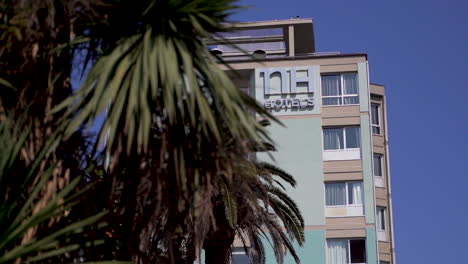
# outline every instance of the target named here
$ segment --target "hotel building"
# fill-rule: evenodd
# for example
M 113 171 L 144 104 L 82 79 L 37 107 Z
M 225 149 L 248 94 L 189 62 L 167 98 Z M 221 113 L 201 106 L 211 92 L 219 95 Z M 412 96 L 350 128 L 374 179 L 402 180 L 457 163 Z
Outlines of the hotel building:
M 395 263 L 390 172 L 388 146 L 385 87 L 369 82 L 369 67 L 366 54 L 318 53 L 315 49 L 312 19 L 293 19 L 242 23 L 238 25 L 239 30 L 224 36 L 248 54 L 220 42 L 210 46 L 213 53 L 223 57 L 236 72 L 232 77 L 237 86 L 255 98 L 283 123 L 284 127 L 274 124 L 268 128 L 279 150 L 273 154 L 275 163 L 293 175 L 298 182 L 297 187 L 287 191 L 299 206 L 304 217 L 306 242 L 303 248 L 297 247 L 298 254 L 303 264 L 336 264 L 355 263 L 382 264 Z M 248 263 L 241 247 L 233 249 L 233 263 Z M 276 263 L 273 252 L 266 244 L 267 263 Z M 268 155 L 259 154 L 258 159 L 269 159 Z M 294 263 L 290 255 L 285 262 Z

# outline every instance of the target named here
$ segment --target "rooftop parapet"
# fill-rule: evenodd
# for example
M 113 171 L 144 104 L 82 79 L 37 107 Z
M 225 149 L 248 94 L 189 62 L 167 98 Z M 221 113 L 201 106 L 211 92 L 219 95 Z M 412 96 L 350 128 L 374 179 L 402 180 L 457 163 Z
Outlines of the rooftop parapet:
M 236 60 L 244 58 L 247 59 L 257 59 L 287 57 L 291 57 L 307 55 L 313 55 L 315 52 L 315 43 L 312 19 L 298 19 L 247 22 L 239 23 L 232 26 L 238 30 L 231 32 L 221 34 L 222 38 L 220 38 L 216 41 L 209 44 L 211 50 L 218 55 L 222 55 L 225 60 L 235 59 Z M 233 44 L 237 47 L 228 44 L 228 43 Z

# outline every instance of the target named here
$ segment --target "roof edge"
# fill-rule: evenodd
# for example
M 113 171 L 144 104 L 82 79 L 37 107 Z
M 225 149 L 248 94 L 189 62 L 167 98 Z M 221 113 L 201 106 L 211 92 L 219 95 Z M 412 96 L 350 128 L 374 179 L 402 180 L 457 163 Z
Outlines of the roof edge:
M 236 28 L 253 27 L 262 27 L 277 26 L 281 26 L 299 24 L 312 24 L 313 22 L 312 18 L 289 18 L 291 19 L 275 20 L 255 21 L 237 22 L 229 24 L 231 25 L 231 26 Z

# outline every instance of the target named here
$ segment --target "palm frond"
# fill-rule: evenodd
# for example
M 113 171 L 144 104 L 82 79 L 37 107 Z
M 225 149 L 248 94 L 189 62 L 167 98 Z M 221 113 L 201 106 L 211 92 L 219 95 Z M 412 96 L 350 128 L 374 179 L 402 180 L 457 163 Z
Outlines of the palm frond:
M 227 185 L 224 182 L 223 187 L 223 195 L 222 195 L 225 211 L 226 218 L 230 226 L 234 229 L 237 224 L 237 216 L 238 218 L 237 211 L 237 203 L 235 198 L 232 194 Z
M 76 188 L 81 180 L 80 176 L 74 179 L 38 210 L 34 209 L 41 192 L 57 167 L 52 166 L 45 171 L 29 194 L 24 186 L 30 186 L 34 175 L 38 172 L 39 164 L 42 159 L 57 144 L 53 143 L 57 138 L 50 139 L 46 146 L 37 156 L 38 160 L 22 170 L 22 166 L 18 166 L 20 161 L 19 153 L 29 133 L 29 129 L 19 133 L 18 128 L 23 126 L 17 122 L 14 126 L 10 116 L 6 116 L 6 120 L 0 123 L 0 141 L 3 146 L 0 150 L 0 185 L 5 191 L 0 198 L 0 225 L 3 229 L 0 239 L 0 263 L 10 263 L 18 258 L 30 257 L 30 262 L 37 261 L 56 256 L 81 248 L 81 244 L 71 242 L 65 247 L 58 246 L 61 239 L 68 234 L 76 234 L 82 232 L 84 228 L 95 223 L 106 213 L 104 212 L 70 224 L 65 227 L 39 237 L 21 242 L 27 231 L 36 228 L 49 221 L 54 217 L 72 208 L 77 202 Z M 10 183 L 15 179 L 16 185 Z
M 256 166 L 261 174 L 268 174 L 276 176 L 283 180 L 289 184 L 293 187 L 297 186 L 296 185 L 296 182 L 293 176 L 284 170 L 280 168 L 279 167 L 267 162 L 259 161 L 260 162 L 256 162 Z

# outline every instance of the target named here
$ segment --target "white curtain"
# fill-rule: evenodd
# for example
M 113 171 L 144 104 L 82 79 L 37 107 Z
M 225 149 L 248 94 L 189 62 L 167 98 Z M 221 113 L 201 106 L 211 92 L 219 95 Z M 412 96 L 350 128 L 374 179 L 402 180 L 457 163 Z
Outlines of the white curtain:
M 346 187 L 345 183 L 330 183 L 325 185 L 326 199 L 326 204 L 327 206 L 346 205 Z
M 357 76 L 358 75 L 354 73 L 351 73 L 347 74 L 343 74 L 344 92 L 345 95 L 356 95 L 354 96 L 345 96 L 344 99 L 344 104 L 359 104 L 358 87 Z
M 352 73 L 348 74 L 343 74 L 344 90 L 344 94 L 358 94 L 358 89 L 357 76 L 355 73 Z
M 340 105 L 341 103 L 341 97 L 340 99 L 341 91 L 341 80 L 340 75 L 326 75 L 321 77 L 322 91 L 322 96 L 335 96 L 337 97 L 333 97 L 323 98 L 322 103 L 324 105 Z
M 354 182 L 352 183 L 348 183 L 348 188 L 349 204 L 356 205 L 362 205 L 363 203 L 363 186 L 362 182 Z
M 342 240 L 330 239 L 332 240 L 327 240 L 327 264 L 344 264 L 348 263 L 348 241 L 346 240 Z
M 324 136 L 324 149 L 327 150 L 342 149 L 344 148 L 343 135 L 343 129 L 341 128 L 326 128 L 323 130 Z

